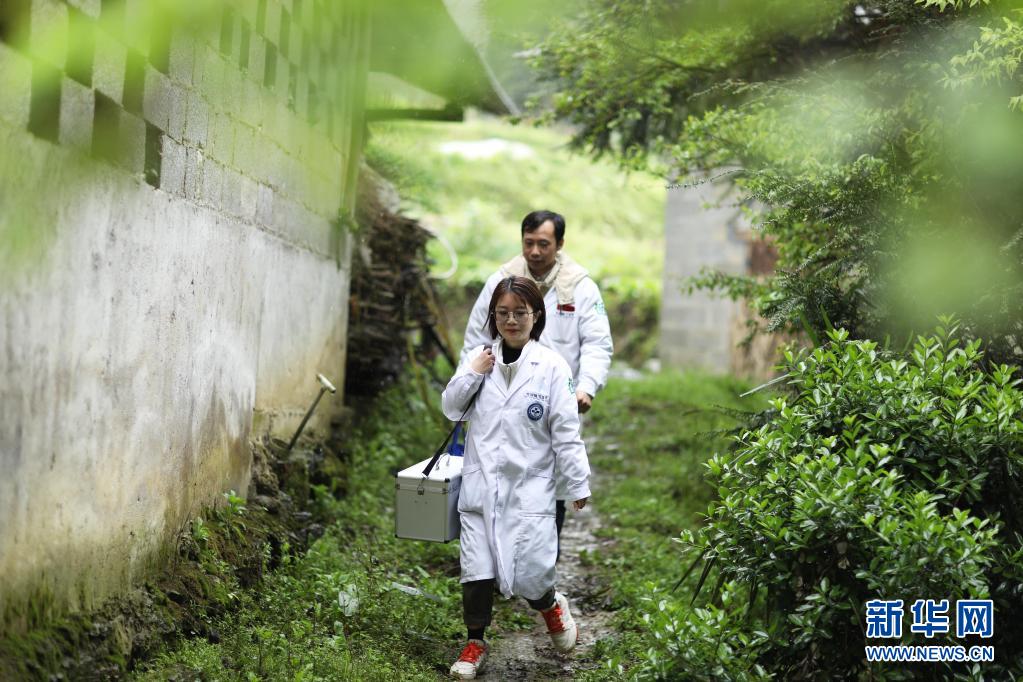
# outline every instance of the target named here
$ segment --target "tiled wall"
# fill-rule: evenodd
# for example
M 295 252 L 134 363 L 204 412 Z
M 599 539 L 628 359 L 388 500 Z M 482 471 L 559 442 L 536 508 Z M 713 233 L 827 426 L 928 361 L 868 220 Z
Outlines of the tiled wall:
M 361 112 L 368 45 L 365 19 L 358 9 L 345 10 L 345 3 L 304 0 L 242 0 L 225 3 L 189 24 L 175 14 L 156 17 L 153 0 L 5 0 L 0 5 L 0 68 L 4 87 L 0 117 L 42 139 L 78 149 L 140 175 L 151 186 L 253 224 L 326 255 L 338 255 L 337 214 L 351 209 L 362 123 L 353 114 Z
M 351 241 L 344 228 L 353 206 L 361 148 L 364 83 L 368 69 L 369 23 L 364 12 L 345 3 L 304 0 L 237 0 L 224 4 L 179 0 L 178 14 L 214 5 L 217 11 L 192 26 L 151 13 L 160 0 L 0 0 L 0 469 L 0 630 L 52 612 L 94 606 L 155 571 L 182 529 L 228 489 L 245 492 L 251 467 L 250 441 L 267 433 L 289 437 L 317 390 L 317 371 L 343 385 Z M 323 427 L 339 397 L 324 401 L 308 428 Z

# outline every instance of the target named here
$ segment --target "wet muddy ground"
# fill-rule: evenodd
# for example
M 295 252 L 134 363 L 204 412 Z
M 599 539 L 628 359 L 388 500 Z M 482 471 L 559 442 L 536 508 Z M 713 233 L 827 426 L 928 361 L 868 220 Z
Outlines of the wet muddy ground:
M 580 626 L 580 638 L 575 651 L 568 655 L 560 655 L 552 647 L 542 619 L 520 599 L 515 599 L 515 608 L 534 620 L 533 627 L 523 630 L 503 630 L 496 628 L 487 632 L 491 647 L 489 660 L 479 679 L 494 680 L 530 680 L 573 679 L 579 670 L 597 665 L 586 656 L 596 641 L 612 633 L 611 622 L 614 613 L 605 610 L 602 587 L 595 574 L 595 569 L 586 565 L 585 556 L 611 541 L 596 537 L 595 533 L 600 526 L 599 501 L 597 496 L 597 502 L 576 513 L 570 506 L 561 537 L 562 553 L 558 565 L 558 589 L 568 597 L 573 614 Z M 599 482 L 592 488 L 599 495 Z

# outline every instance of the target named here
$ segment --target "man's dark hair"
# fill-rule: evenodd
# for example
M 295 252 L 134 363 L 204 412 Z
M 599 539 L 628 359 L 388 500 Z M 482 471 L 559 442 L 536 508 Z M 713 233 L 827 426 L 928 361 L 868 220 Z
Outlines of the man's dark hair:
M 530 333 L 530 338 L 537 342 L 545 326 L 545 307 L 543 296 L 535 283 L 526 278 L 513 276 L 501 280 L 496 286 L 488 308 L 488 330 L 492 338 L 498 338 L 497 319 L 495 312 L 497 304 L 501 297 L 508 293 L 515 295 L 533 310 L 533 326 Z
M 523 237 L 526 232 L 532 232 L 539 228 L 543 223 L 549 220 L 553 223 L 556 240 L 557 243 L 563 242 L 566 224 L 564 217 L 557 213 L 546 210 L 537 210 L 526 215 L 522 222 L 521 234 Z

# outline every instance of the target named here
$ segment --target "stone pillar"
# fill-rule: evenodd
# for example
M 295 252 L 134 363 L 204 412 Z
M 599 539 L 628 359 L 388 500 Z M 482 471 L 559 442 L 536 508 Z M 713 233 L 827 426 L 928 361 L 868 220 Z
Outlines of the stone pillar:
M 717 174 L 713 179 L 690 177 L 669 187 L 665 211 L 665 253 L 660 329 L 659 355 L 665 367 L 694 368 L 723 373 L 731 370 L 733 345 L 740 339 L 733 338 L 732 323 L 738 312 L 738 304 L 722 296 L 702 291 L 687 294 L 683 289 L 687 279 L 705 270 L 716 270 L 731 274 L 744 274 L 747 269 L 748 242 L 745 236 L 747 230 L 730 176 Z

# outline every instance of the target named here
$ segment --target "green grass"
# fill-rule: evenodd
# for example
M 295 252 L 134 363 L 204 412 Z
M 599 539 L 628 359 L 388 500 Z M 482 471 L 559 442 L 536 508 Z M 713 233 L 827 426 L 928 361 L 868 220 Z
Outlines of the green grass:
M 643 171 L 626 174 L 610 160 L 595 161 L 567 149 L 568 136 L 555 129 L 511 124 L 503 120 L 474 118 L 464 123 L 398 123 L 373 125 L 366 155 L 371 165 L 396 185 L 406 211 L 440 234 L 457 253 L 458 271 L 439 286 L 451 327 L 463 326 L 481 283 L 503 263 L 520 252 L 520 222 L 527 212 L 540 208 L 554 209 L 567 217 L 565 250 L 587 268 L 600 286 L 612 324 L 617 358 L 637 366 L 655 354 L 662 281 L 664 249 L 664 180 Z M 444 143 L 493 140 L 526 145 L 535 153 L 528 159 L 515 159 L 507 154 L 472 160 L 439 151 Z M 440 240 L 432 240 L 428 246 L 435 276 L 446 272 L 453 261 Z
M 600 476 L 593 493 L 602 519 L 601 535 L 615 542 L 589 557 L 607 587 L 607 601 L 616 612 L 617 636 L 601 641 L 593 655 L 603 659 L 603 667 L 586 675 L 585 679 L 620 679 L 644 660 L 653 638 L 644 616 L 657 610 L 659 602 L 686 599 L 698 577 L 695 572 L 675 594 L 670 591 L 694 559 L 675 539 L 682 529 L 696 527 L 715 492 L 704 480 L 704 462 L 715 452 L 728 448 L 728 433 L 738 425 L 741 412 L 763 408 L 765 398 L 737 398 L 748 387 L 737 379 L 688 373 L 662 373 L 632 381 L 614 380 L 597 399 L 586 432 L 592 468 Z
M 443 676 L 464 642 L 457 543 L 442 544 L 394 538 L 394 472 L 429 456 L 445 432 L 412 385 L 400 383 L 381 396 L 361 419 L 351 437 L 346 498 L 336 500 L 319 487 L 317 518 L 334 519 L 326 532 L 303 556 L 286 556 L 282 568 L 266 574 L 261 585 L 234 593 L 231 613 L 210 624 L 215 637 L 192 639 L 159 654 L 134 675 L 139 680 L 435 680 Z M 532 621 L 509 601 L 497 600 L 493 634 L 532 626 Z M 358 605 L 347 616 L 338 598 L 340 593 L 353 596 Z M 395 588 L 395 584 L 416 588 L 427 596 L 410 595 Z M 431 388 L 431 398 L 438 407 L 440 390 Z
M 279 680 L 436 680 L 443 676 L 463 640 L 458 579 L 458 545 L 397 540 L 393 535 L 393 471 L 427 456 L 443 433 L 412 386 L 400 384 L 379 398 L 352 435 L 348 496 L 341 500 L 319 496 L 325 514 L 337 519 L 306 555 L 290 559 L 255 589 L 239 592 L 232 612 L 211 625 L 217 637 L 192 639 L 154 658 L 136 679 Z M 737 399 L 745 385 L 726 377 L 665 373 L 633 381 L 613 380 L 597 400 L 586 430 L 593 470 L 599 474 L 593 493 L 604 524 L 599 533 L 614 543 L 585 557 L 606 587 L 606 602 L 616 613 L 617 635 L 600 641 L 581 670 L 583 679 L 620 679 L 642 661 L 651 636 L 643 619 L 670 590 L 688 563 L 675 539 L 681 529 L 694 527 L 714 492 L 703 482 L 703 461 L 728 444 L 721 431 L 734 427 L 737 419 L 714 408 L 754 409 L 763 402 Z M 500 633 L 534 625 L 511 601 L 499 600 L 492 632 L 500 646 Z M 339 591 L 355 596 L 359 606 L 347 616 L 338 601 Z M 410 596 L 393 588 L 392 582 L 418 588 L 432 597 Z
M 502 263 L 518 253 L 521 218 L 532 209 L 545 208 L 565 214 L 567 225 L 565 249 L 592 273 L 601 285 L 660 289 L 663 263 L 664 180 L 648 173 L 634 172 L 626 176 L 611 160 L 596 161 L 567 150 L 568 136 L 554 129 L 511 124 L 497 119 L 472 119 L 464 123 L 406 123 L 373 125 L 366 158 L 396 185 L 403 198 L 414 197 L 416 202 L 405 204 L 405 209 L 442 234 L 458 252 L 459 270 L 453 279 L 456 284 L 482 281 Z M 507 154 L 472 160 L 439 151 L 444 142 L 495 139 L 529 146 L 534 156 L 518 160 Z M 445 272 L 451 263 L 446 251 L 435 241 L 430 252 L 436 260 L 435 272 Z
M 340 501 L 320 494 L 324 515 L 337 519 L 305 555 L 289 559 L 281 569 L 267 575 L 262 585 L 240 593 L 232 613 L 214 624 L 215 638 L 190 640 L 176 649 L 162 653 L 136 675 L 137 679 L 276 680 L 435 680 L 448 666 L 462 638 L 457 545 L 397 540 L 393 533 L 393 472 L 429 455 L 443 433 L 409 385 L 399 385 L 381 398 L 352 435 L 348 489 L 353 492 Z M 354 595 L 359 605 L 347 616 L 339 602 L 339 592 Z M 394 588 L 392 583 L 415 587 L 432 597 L 410 596 Z

